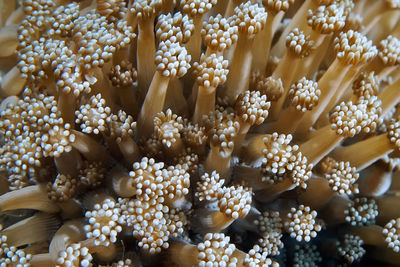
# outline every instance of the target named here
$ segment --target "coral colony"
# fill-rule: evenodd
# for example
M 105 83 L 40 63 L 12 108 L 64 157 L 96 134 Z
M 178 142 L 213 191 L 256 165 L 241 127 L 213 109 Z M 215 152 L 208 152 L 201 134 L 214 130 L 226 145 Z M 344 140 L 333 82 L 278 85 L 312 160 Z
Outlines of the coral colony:
M 20 267 L 155 266 L 329 266 L 400 264 L 400 136 L 400 4 L 399 0 L 52 0 L 0 0 L 0 266 Z

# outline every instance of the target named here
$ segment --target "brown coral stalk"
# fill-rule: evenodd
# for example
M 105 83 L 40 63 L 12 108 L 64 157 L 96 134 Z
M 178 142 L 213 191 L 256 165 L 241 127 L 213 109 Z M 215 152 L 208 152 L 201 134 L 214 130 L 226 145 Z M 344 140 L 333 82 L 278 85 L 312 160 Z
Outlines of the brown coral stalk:
M 344 137 L 339 135 L 331 129 L 330 124 L 318 130 L 312 137 L 306 141 L 299 146 L 299 150 L 307 157 L 308 161 L 314 165 L 316 164 L 331 151 L 340 144 Z M 346 161 L 346 160 L 340 157 L 340 160 Z
M 81 132 L 75 130 L 71 130 L 71 132 L 74 136 L 75 138 L 73 142 L 71 142 L 71 146 L 78 150 L 86 159 L 90 161 L 94 161 L 105 162 L 105 161 L 110 159 L 110 155 L 107 153 L 105 148 L 89 136 Z M 108 161 L 111 162 L 113 161 Z
M 400 85 L 400 79 L 397 79 L 397 80 L 393 82 L 382 90 L 379 94 L 379 98 L 382 102 L 382 115 L 384 115 L 388 113 L 398 102 L 400 98 L 399 91 L 398 89 Z
M 18 247 L 24 245 L 45 241 L 50 239 L 59 225 L 59 220 L 54 215 L 50 214 L 42 213 L 38 213 L 26 219 L 20 221 L 4 229 L 0 233 L 7 236 L 7 244 L 10 246 L 14 246 Z
M 351 162 L 352 166 L 356 167 L 358 171 L 361 170 L 368 166 L 377 160 L 384 155 L 389 153 L 394 150 L 394 146 L 387 138 L 386 134 L 379 134 L 381 135 L 374 136 L 364 140 L 348 146 L 341 147 L 335 150 L 332 155 L 335 159 L 343 161 L 347 161 Z
M 138 25 L 139 33 L 137 41 L 137 59 L 138 81 L 138 85 L 140 89 L 140 93 L 142 100 L 147 92 L 155 72 L 155 66 L 153 60 L 155 55 L 156 49 L 155 45 L 154 24 L 153 26 L 154 17 L 139 21 Z
M 38 210 L 50 213 L 55 213 L 59 211 L 59 207 L 47 197 L 47 190 L 45 185 L 33 185 L 35 186 L 30 186 L 14 191 L 9 192 L 0 196 L 0 211 L 4 211 L 16 209 L 31 209 Z
M 17 95 L 21 93 L 26 82 L 26 78 L 22 77 L 18 67 L 16 66 L 15 66 L 4 75 L 0 83 L 0 93 L 2 96 L 6 96 Z
M 230 69 L 224 91 L 224 96 L 226 96 L 229 103 L 233 104 L 235 101 L 237 96 L 244 91 L 247 87 L 249 82 L 251 66 L 252 58 L 252 52 L 253 39 L 248 39 L 244 34 L 240 34 L 234 53 L 232 60 L 230 63 Z
M 13 24 L 0 28 L 0 57 L 5 57 L 13 55 L 18 45 L 18 37 L 17 39 L 18 26 Z M 0 9 L 3 13 L 3 9 L 0 8 Z M 12 2 L 14 1 L 9 1 Z

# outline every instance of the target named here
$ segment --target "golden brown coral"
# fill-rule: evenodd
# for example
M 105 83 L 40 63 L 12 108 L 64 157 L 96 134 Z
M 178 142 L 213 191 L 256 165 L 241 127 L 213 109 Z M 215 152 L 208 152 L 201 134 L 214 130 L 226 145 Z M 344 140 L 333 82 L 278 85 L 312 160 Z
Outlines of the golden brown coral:
M 67 2 L 43 0 L 11 1 L 0 0 L 0 93 L 5 97 L 0 106 L 1 184 L 4 188 L 0 197 L 1 221 L 6 227 L 8 245 L 24 241 L 14 234 L 18 230 L 40 229 L 34 219 L 43 215 L 63 223 L 57 233 L 36 231 L 26 238 L 41 237 L 43 241 L 24 244 L 24 254 L 18 252 L 19 246 L 2 255 L 2 264 L 25 257 L 32 266 L 131 265 L 139 257 L 147 267 L 159 265 L 234 264 L 240 266 L 277 265 L 267 257 L 280 255 L 284 243 L 287 255 L 295 257 L 290 263 L 313 264 L 321 259 L 314 251 L 298 247 L 295 239 L 283 238 L 280 214 L 287 214 L 291 208 L 303 204 L 311 207 L 301 212 L 294 210 L 292 227 L 289 218 L 281 218 L 296 239 L 309 240 L 323 226 L 326 232 L 317 239 L 324 262 L 343 260 L 360 259 L 363 251 L 357 238 L 347 236 L 344 244 L 335 246 L 332 233 L 358 234 L 368 246 L 368 260 L 382 254 L 378 261 L 397 263 L 394 250 L 386 248 L 381 226 L 400 216 L 394 207 L 398 200 L 396 187 L 389 188 L 395 166 L 386 159 L 398 157 L 397 112 L 391 112 L 399 100 L 398 42 L 399 32 L 397 3 L 391 0 L 366 5 L 365 0 L 353 1 L 312 0 L 302 1 L 183 1 L 177 5 L 174 0 L 134 1 L 108 0 Z M 379 215 L 372 200 L 366 202 L 355 196 L 359 179 L 361 195 L 378 196 Z M 386 228 L 389 245 L 396 244 L 395 222 Z M 315 170 L 311 167 L 325 157 L 329 158 Z M 325 221 L 325 226 L 315 215 L 314 208 Z M 224 227 L 233 241 L 220 233 Z M 368 165 L 373 165 L 370 169 L 357 173 Z M 35 216 L 27 209 L 40 211 Z M 149 256 L 162 252 L 162 257 Z M 379 44 L 378 52 L 372 44 Z M 383 119 L 387 125 L 379 127 Z M 47 183 L 51 192 L 48 199 Z M 331 249 L 340 246 L 340 252 Z

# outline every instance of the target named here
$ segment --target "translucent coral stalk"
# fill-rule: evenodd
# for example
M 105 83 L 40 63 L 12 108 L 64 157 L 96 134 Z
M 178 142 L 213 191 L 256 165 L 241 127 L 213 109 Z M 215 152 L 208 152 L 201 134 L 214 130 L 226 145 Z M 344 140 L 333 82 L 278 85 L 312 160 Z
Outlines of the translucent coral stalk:
M 15 66 L 5 74 L 0 82 L 0 92 L 3 96 L 7 96 L 16 95 L 20 94 L 22 91 L 26 82 L 26 78 L 22 77 L 20 72 L 18 68 Z
M 318 48 L 311 51 L 310 55 L 302 59 L 300 64 L 302 65 L 302 68 L 298 68 L 296 72 L 294 80 L 297 80 L 305 76 L 306 77 L 314 77 L 314 76 L 319 70 L 322 65 L 324 60 L 327 60 L 327 54 L 329 51 L 333 36 L 329 35 L 330 36 L 326 36 Z
M 174 113 L 179 114 L 180 114 L 185 117 L 189 116 L 189 107 L 188 102 L 185 97 L 184 94 L 183 87 L 181 82 L 177 77 L 173 77 L 170 82 L 167 90 L 167 94 L 164 105 L 166 110 L 167 108 L 171 109 Z
M 225 13 L 223 14 L 225 18 L 231 17 L 234 13 L 234 9 L 242 3 L 242 1 L 238 0 L 228 0 L 228 3 L 225 9 Z
M 197 255 L 199 252 L 196 245 L 192 244 L 182 243 L 178 243 L 176 242 L 172 244 L 171 245 L 169 249 L 169 253 L 171 256 L 172 261 L 180 266 L 185 267 L 195 266 L 197 263 Z
M 268 13 L 266 24 L 264 28 L 260 34 L 256 36 L 252 50 L 252 70 L 257 70 L 261 72 L 265 72 L 269 57 L 269 51 L 272 41 L 273 37 L 278 25 L 284 14 L 283 12 L 276 13 L 272 12 L 273 13 Z
M 388 138 L 386 134 L 379 134 L 381 135 L 374 136 L 364 140 L 356 143 L 352 145 L 341 147 L 332 152 L 334 153 L 331 155 L 338 160 L 350 161 L 358 170 L 361 170 L 368 166 L 377 160 L 381 157 L 393 151 L 395 148 Z
M 0 210 L 4 211 L 16 209 L 33 209 L 43 211 L 50 213 L 54 213 L 59 211 L 59 207 L 47 197 L 47 193 L 46 186 L 42 185 L 33 185 L 35 186 L 30 186 L 17 190 L 6 193 L 0 196 Z
M 82 166 L 82 159 L 79 153 L 76 149 L 72 149 L 71 151 L 67 152 L 63 152 L 59 157 L 55 157 L 54 160 L 57 169 L 59 173 L 73 177 L 75 177 L 78 175 L 80 167 Z
M 376 225 L 368 225 L 370 226 L 366 226 L 358 227 L 356 226 L 350 227 L 349 232 L 360 237 L 364 242 L 366 244 L 376 246 L 385 246 L 385 241 L 384 237 L 382 234 L 383 227 Z
M 62 117 L 65 122 L 68 123 L 73 126 L 75 125 L 75 119 L 73 110 L 75 109 L 77 99 L 73 94 L 64 92 L 59 92 L 58 99 L 58 104 L 57 106 L 60 111 Z
M 311 163 L 316 164 L 331 151 L 340 144 L 340 142 L 346 137 L 338 135 L 336 132 L 332 131 L 330 125 L 328 125 L 318 130 L 313 137 L 307 140 L 307 141 L 300 145 L 299 150 L 309 159 Z M 343 160 L 345 159 L 340 159 Z
M 5 25 L 19 24 L 24 18 L 24 12 L 22 7 L 18 7 L 18 8 L 14 10 L 14 11 L 10 13 L 6 20 Z M 6 1 L 8 0 L 4 0 Z
M 325 221 L 329 221 L 330 224 L 335 224 L 346 223 L 346 215 L 345 213 L 347 208 L 351 205 L 353 205 L 354 201 L 353 201 L 346 196 L 343 196 L 335 194 L 329 199 L 328 203 L 324 203 L 325 205 L 320 209 L 319 210 L 318 208 L 320 217 Z M 315 190 L 316 194 L 319 199 L 319 195 L 318 190 Z M 325 192 L 325 189 L 320 191 Z M 328 194 L 330 195 L 331 190 Z
M 137 57 L 138 80 L 138 84 L 142 97 L 146 94 L 151 82 L 151 78 L 155 71 L 155 66 L 153 60 L 156 52 L 155 43 L 155 38 L 154 34 L 153 25 L 154 17 L 146 21 L 139 21 L 138 25 L 139 31 L 137 46 Z
M 284 17 L 285 13 L 293 3 L 293 0 L 287 1 L 264 1 L 263 4 L 265 6 L 268 13 L 267 20 L 263 30 L 256 36 L 253 48 L 253 53 L 252 71 L 258 71 L 264 74 L 268 62 L 269 56 L 272 40 L 279 24 L 283 17 Z
M 122 136 L 118 143 L 117 144 L 121 153 L 122 153 L 124 160 L 129 164 L 131 164 L 139 160 L 141 156 L 141 154 L 138 146 L 131 136 Z
M 7 236 L 7 244 L 11 246 L 15 246 L 17 247 L 38 242 L 49 240 L 57 229 L 59 225 L 59 221 L 54 215 L 43 213 L 38 213 L 26 219 L 20 221 L 2 230 L 0 234 L 3 234 Z
M 49 253 L 51 257 L 54 261 L 57 261 L 60 252 L 65 250 L 70 244 L 85 239 L 85 234 L 83 229 L 84 223 L 82 219 L 76 219 L 70 220 L 65 222 L 57 231 L 54 235 L 50 243 L 49 248 Z
M 397 17 L 397 13 L 389 12 L 394 9 L 398 9 L 399 8 L 398 3 L 395 2 L 397 1 L 392 1 L 388 0 L 390 1 L 382 1 L 376 2 L 365 10 L 366 11 L 363 15 L 363 24 L 364 28 L 362 32 L 367 33 L 373 28 L 375 24 L 377 24 L 382 17 L 393 16 Z
M 124 18 L 127 22 L 128 25 L 132 26 L 133 29 L 136 29 L 138 23 L 136 14 L 135 9 L 132 9 L 132 6 L 134 2 L 134 0 L 129 0 L 128 3 L 128 7 L 127 5 L 128 10 L 125 15 L 125 18 Z M 130 52 L 132 48 L 132 45 L 129 49 Z
M 156 16 L 164 2 L 157 0 L 148 1 L 146 0 L 140 1 L 133 1 L 129 12 L 131 16 L 135 16 L 138 23 L 138 33 L 136 57 L 137 61 L 138 79 L 138 85 L 140 89 L 140 94 L 141 98 L 144 98 L 151 82 L 152 77 L 156 69 L 153 60 L 156 52 L 154 28 L 154 21 Z
M 247 88 L 249 81 L 251 69 L 252 55 L 252 47 L 256 34 L 262 31 L 267 19 L 267 14 L 264 8 L 252 3 L 248 1 L 235 8 L 234 23 L 239 27 L 239 36 L 232 60 L 230 63 L 230 71 L 228 76 L 226 85 L 221 95 L 223 98 L 227 98 L 228 103 L 233 104 L 240 93 L 244 92 Z
M 376 219 L 378 225 L 383 225 L 390 221 L 391 219 L 400 217 L 400 213 L 398 209 L 392 207 L 396 207 L 400 203 L 400 199 L 398 196 L 394 195 L 387 194 L 379 197 L 376 197 L 375 199 L 379 208 L 379 213 Z
M 311 207 L 314 209 L 319 209 L 328 203 L 331 198 L 335 193 L 329 186 L 329 182 L 326 178 L 322 178 L 316 177 L 317 178 L 312 178 L 308 180 L 307 185 L 307 190 L 300 192 L 299 199 L 302 203 Z
M 282 182 L 273 184 L 267 185 L 262 189 L 258 191 L 256 191 L 256 197 L 255 195 L 256 200 L 257 200 L 263 203 L 267 203 L 277 199 L 281 194 L 287 191 L 294 189 L 296 187 L 296 183 L 294 185 L 290 179 L 284 179 Z
M 382 90 L 379 94 L 379 98 L 382 102 L 382 115 L 386 114 L 397 104 L 400 97 L 398 88 L 400 85 L 400 79 L 398 79 L 386 87 L 382 89 Z
M 156 114 L 162 110 L 164 105 L 168 86 L 170 79 L 175 76 L 180 77 L 184 75 L 190 67 L 190 55 L 188 55 L 186 49 L 177 43 L 167 41 L 160 43 L 155 59 L 157 66 L 157 70 L 155 73 L 138 117 L 138 132 L 140 136 L 147 137 L 152 133 L 153 129 L 152 121 Z
M 32 256 L 32 258 L 29 263 L 33 267 L 53 267 L 55 264 L 49 253 L 44 253 L 42 254 L 37 254 Z
M 230 167 L 230 163 L 232 152 L 233 151 L 222 152 L 224 151 L 219 151 L 219 146 L 217 146 L 211 145 L 209 154 L 208 154 L 207 158 L 204 163 L 205 166 L 205 170 L 208 172 L 216 171 L 221 174 L 222 177 L 227 177 L 229 172 Z
M 7 19 L 11 13 L 15 10 L 17 6 L 17 2 L 13 0 L 9 1 L 10 0 L 2 0 L 0 3 L 0 11 L 1 9 L 0 16 L 0 27 L 3 27 Z
M 171 77 L 163 76 L 158 70 L 154 76 L 150 86 L 138 118 L 138 131 L 141 136 L 148 136 L 152 133 L 153 127 L 150 123 L 151 119 L 163 108 L 167 91 L 169 81 Z
M 283 92 L 280 98 L 272 105 L 271 110 L 271 119 L 276 120 L 281 112 L 291 85 L 300 62 L 301 58 L 308 56 L 310 52 L 313 48 L 313 41 L 309 40 L 311 39 L 296 27 L 294 30 L 289 33 L 286 39 L 286 47 L 287 49 L 285 54 L 278 64 L 271 76 L 272 78 L 276 80 L 280 79 L 282 82 Z
M 376 247 L 367 255 L 374 259 L 383 261 L 387 263 L 395 265 L 396 264 L 400 264 L 400 256 L 398 252 L 396 252 L 389 248 L 385 247 Z
M 106 149 L 96 141 L 89 136 L 81 132 L 75 130 L 71 130 L 71 131 L 75 138 L 73 142 L 71 142 L 71 146 L 78 150 L 85 158 L 91 161 L 98 161 L 102 162 L 107 160 L 110 157 L 106 151 Z
M 264 188 L 269 187 L 271 183 L 268 182 L 266 178 L 263 177 L 267 174 L 262 172 L 262 168 L 255 168 L 247 166 L 235 166 L 233 174 L 233 178 L 235 182 L 245 181 L 250 187 L 255 188 L 258 190 L 262 190 Z
M 239 37 L 232 60 L 230 67 L 230 73 L 228 76 L 224 91 L 226 96 L 230 103 L 234 103 L 237 96 L 238 95 L 245 90 L 248 85 L 250 75 L 252 56 L 251 49 L 253 41 L 251 40 L 246 40 L 244 36 L 243 37 Z
M 8 25 L 6 26 L 1 28 L 0 31 L 0 57 L 5 57 L 13 55 L 18 45 L 18 39 L 17 37 L 18 29 L 17 25 Z
M 342 99 L 345 92 L 348 91 L 351 86 L 351 85 L 357 76 L 360 70 L 359 68 L 350 68 L 347 72 L 343 80 L 340 84 L 340 85 L 336 91 L 336 93 L 332 96 L 330 100 L 325 107 L 323 112 L 321 113 L 320 118 L 323 120 L 327 118 L 329 114 L 329 112 L 333 109 L 340 99 Z
M 392 170 L 390 170 L 385 166 L 385 164 L 380 161 L 370 167 L 367 174 L 362 176 L 359 181 L 360 194 L 367 196 L 376 196 L 374 197 L 380 196 L 386 193 L 389 189 L 391 185 L 392 181 Z

